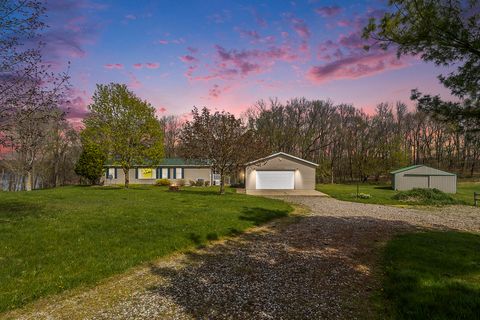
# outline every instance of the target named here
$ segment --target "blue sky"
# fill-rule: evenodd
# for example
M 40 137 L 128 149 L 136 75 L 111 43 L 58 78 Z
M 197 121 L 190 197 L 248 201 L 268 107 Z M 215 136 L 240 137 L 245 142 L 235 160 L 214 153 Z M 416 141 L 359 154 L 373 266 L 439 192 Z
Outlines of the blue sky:
M 410 90 L 416 88 L 430 93 L 447 95 L 447 91 L 439 84 L 436 76 L 443 71 L 414 57 L 397 58 L 394 50 L 384 51 L 377 48 L 367 52 L 362 49 L 365 41 L 360 38 L 362 28 L 370 16 L 378 17 L 386 7 L 383 1 L 307 1 L 131 1 L 49 0 L 48 7 L 50 28 L 46 35 L 46 56 L 61 70 L 67 61 L 71 62 L 72 99 L 71 118 L 81 120 L 97 83 L 119 82 L 128 84 L 133 91 L 156 106 L 159 115 L 188 113 L 193 106 L 206 106 L 239 114 L 260 99 L 277 97 L 283 100 L 304 96 L 311 99 L 330 99 L 337 103 L 351 103 L 370 112 L 376 104 L 383 102 L 409 101 Z

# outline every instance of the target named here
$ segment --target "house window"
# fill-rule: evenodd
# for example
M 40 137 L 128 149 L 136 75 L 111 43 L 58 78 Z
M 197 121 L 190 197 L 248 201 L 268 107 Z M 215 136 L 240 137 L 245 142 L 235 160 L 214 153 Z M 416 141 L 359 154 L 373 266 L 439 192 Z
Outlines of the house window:
M 175 168 L 176 171 L 175 174 L 176 179 L 181 179 L 185 178 L 183 176 L 183 169 L 181 168 Z
M 151 168 L 139 168 L 139 179 L 154 179 L 155 177 L 154 170 Z
M 160 169 L 162 170 L 161 176 L 163 177 L 161 178 L 168 179 L 169 177 L 169 168 L 164 168 Z
M 114 168 L 108 168 L 107 171 L 107 178 L 110 179 L 114 179 L 118 178 L 116 176 L 116 169 Z

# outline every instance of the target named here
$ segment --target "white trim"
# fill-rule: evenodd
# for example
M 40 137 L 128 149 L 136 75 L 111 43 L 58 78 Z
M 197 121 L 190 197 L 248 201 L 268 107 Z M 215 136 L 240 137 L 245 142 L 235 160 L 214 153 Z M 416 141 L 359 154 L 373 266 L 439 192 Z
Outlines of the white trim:
M 261 161 L 265 161 L 272 158 L 283 155 L 284 156 L 289 157 L 296 160 L 307 163 L 314 166 L 318 166 L 318 164 L 314 163 L 298 157 L 282 152 L 278 152 L 269 156 L 256 160 L 246 163 L 246 165 L 250 165 Z

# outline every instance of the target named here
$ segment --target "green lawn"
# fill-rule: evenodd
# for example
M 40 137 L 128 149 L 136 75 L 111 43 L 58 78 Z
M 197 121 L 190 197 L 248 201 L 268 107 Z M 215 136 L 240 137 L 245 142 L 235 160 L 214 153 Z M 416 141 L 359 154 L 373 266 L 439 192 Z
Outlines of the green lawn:
M 403 205 L 407 204 L 412 205 L 418 205 L 423 203 L 410 203 L 392 199 L 392 196 L 396 194 L 396 191 L 392 190 L 391 185 L 379 184 L 360 184 L 360 193 L 365 193 L 371 195 L 371 198 L 367 199 L 359 199 L 352 195 L 356 194 L 356 184 L 318 184 L 316 189 L 329 195 L 337 199 L 347 201 L 388 205 Z M 454 198 L 458 200 L 463 201 L 468 204 L 473 205 L 473 193 L 475 191 L 480 193 L 480 183 L 470 182 L 460 182 L 457 186 L 457 194 L 453 195 Z
M 387 244 L 384 256 L 384 282 L 382 298 L 385 308 L 385 318 L 406 319 L 479 319 L 480 312 L 480 234 L 453 232 L 444 232 L 436 231 L 404 234 L 396 237 Z
M 185 188 L 179 192 L 169 192 L 165 188 L 136 186 L 128 190 L 111 187 L 70 187 L 19 193 L 0 192 L 0 312 L 19 307 L 40 297 L 56 293 L 75 287 L 92 285 L 101 279 L 124 271 L 129 268 L 162 256 L 203 244 L 208 240 L 236 233 L 274 218 L 288 215 L 292 208 L 282 201 L 231 193 L 221 196 L 216 193 L 216 188 Z

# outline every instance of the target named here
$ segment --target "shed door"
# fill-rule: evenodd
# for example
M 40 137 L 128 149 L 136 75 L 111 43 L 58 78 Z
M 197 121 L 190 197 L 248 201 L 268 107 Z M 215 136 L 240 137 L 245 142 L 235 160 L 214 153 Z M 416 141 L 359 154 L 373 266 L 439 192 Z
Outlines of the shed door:
M 256 189 L 294 189 L 294 171 L 256 171 Z

